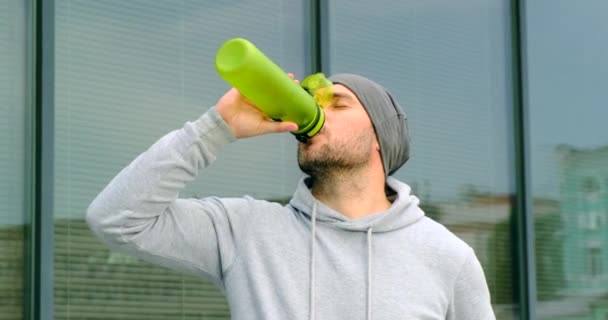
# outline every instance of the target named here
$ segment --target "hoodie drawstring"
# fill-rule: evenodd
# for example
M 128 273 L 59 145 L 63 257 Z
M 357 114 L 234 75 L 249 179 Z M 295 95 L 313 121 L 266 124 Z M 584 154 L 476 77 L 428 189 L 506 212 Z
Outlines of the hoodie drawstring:
M 315 280 L 315 248 L 316 226 L 316 219 L 317 205 L 316 201 L 313 205 L 312 216 L 311 241 L 311 248 L 310 271 L 310 282 L 309 291 L 310 303 L 309 301 L 310 309 L 310 313 L 309 320 L 315 320 L 315 292 L 314 288 Z
M 315 248 L 317 203 L 313 203 L 312 216 L 311 239 L 310 279 L 309 292 L 310 302 L 309 300 L 310 311 L 309 320 L 315 320 L 315 291 L 314 287 L 315 281 L 315 268 L 316 252 Z M 372 320 L 372 276 L 373 272 L 372 263 L 372 236 L 373 230 L 371 226 L 367 231 L 367 255 L 368 261 L 367 284 L 367 320 Z
M 373 272 L 372 265 L 372 227 L 370 227 L 367 232 L 368 258 L 368 266 L 367 285 L 368 289 L 367 296 L 367 320 L 372 320 L 372 281 L 372 270 Z

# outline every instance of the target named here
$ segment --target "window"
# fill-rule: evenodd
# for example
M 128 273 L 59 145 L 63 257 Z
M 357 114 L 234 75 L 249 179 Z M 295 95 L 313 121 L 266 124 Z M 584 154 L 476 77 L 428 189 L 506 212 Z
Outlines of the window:
M 525 15 L 525 53 L 529 139 L 531 192 L 534 199 L 547 198 L 559 203 L 559 207 L 552 213 L 555 218 L 579 223 L 551 223 L 547 220 L 535 223 L 535 234 L 558 232 L 567 235 L 557 241 L 536 241 L 536 255 L 542 254 L 543 250 L 558 257 L 552 269 L 537 270 L 537 298 L 536 315 L 539 320 L 548 319 L 585 318 L 593 318 L 595 306 L 606 304 L 606 299 L 599 298 L 608 287 L 607 279 L 598 277 L 592 281 L 580 281 L 602 273 L 602 249 L 608 246 L 607 238 L 602 236 L 594 248 L 586 249 L 588 241 L 598 241 L 597 236 L 604 233 L 604 218 L 608 205 L 602 192 L 601 177 L 606 177 L 608 158 L 608 132 L 605 128 L 605 120 L 608 114 L 605 104 L 605 87 L 603 83 L 608 73 L 605 61 L 608 44 L 604 41 L 608 23 L 603 14 L 608 10 L 608 3 L 604 1 L 588 1 L 583 5 L 565 0 L 551 1 L 528 1 L 523 4 Z M 578 304 L 580 310 L 590 310 L 585 312 L 578 312 L 562 306 Z M 538 208 L 534 208 L 533 216 L 540 216 L 543 212 Z
M 161 136 L 197 118 L 216 102 L 229 87 L 217 74 L 214 67 L 215 52 L 224 41 L 236 36 L 248 38 L 279 65 L 300 76 L 306 75 L 305 64 L 304 1 L 125 1 L 121 0 L 95 1 L 56 0 L 56 71 L 55 230 L 54 311 L 57 319 L 229 319 L 228 307 L 220 291 L 208 282 L 145 263 L 109 250 L 92 235 L 84 221 L 85 209 L 113 176 Z M 262 198 L 284 199 L 290 196 L 300 175 L 295 160 L 295 139 L 287 135 L 233 143 L 227 147 L 214 167 L 182 193 L 181 197 L 218 196 L 240 196 L 246 193 Z
M 0 314 L 3 319 L 19 320 L 23 318 L 24 286 L 23 280 L 25 272 L 24 253 L 25 245 L 24 226 L 27 209 L 28 186 L 26 182 L 29 152 L 28 130 L 29 112 L 27 96 L 27 55 L 28 46 L 27 9 L 25 1 L 0 1 L 0 191 Z
M 502 319 L 515 319 L 514 304 L 514 275 L 511 246 L 510 218 L 513 209 L 511 203 L 513 191 L 512 132 L 511 46 L 509 1 L 406 1 L 380 0 L 372 2 L 361 1 L 333 0 L 329 2 L 329 62 L 328 69 L 330 73 L 349 72 L 363 74 L 387 87 L 406 111 L 412 140 L 410 161 L 394 176 L 415 187 L 414 193 L 421 199 L 421 206 L 429 216 L 439 221 L 474 248 L 484 268 L 495 308 Z
M 589 177 L 585 177 L 582 181 L 580 189 L 583 197 L 587 203 L 586 206 L 593 206 L 598 199 L 600 195 L 600 186 L 598 181 L 594 178 Z
M 582 180 L 581 189 L 581 191 L 585 194 L 589 195 L 593 195 L 599 192 L 600 188 L 598 181 L 596 179 L 589 177 L 587 177 Z
M 602 263 L 601 248 L 597 247 L 592 247 L 594 248 L 588 248 L 587 250 L 588 264 L 588 273 L 590 276 L 595 277 L 602 275 Z

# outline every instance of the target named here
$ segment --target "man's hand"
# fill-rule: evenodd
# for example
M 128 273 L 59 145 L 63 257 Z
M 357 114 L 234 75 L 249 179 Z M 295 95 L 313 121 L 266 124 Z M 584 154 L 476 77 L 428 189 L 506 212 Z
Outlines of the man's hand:
M 274 121 L 258 109 L 250 102 L 245 99 L 234 87 L 221 98 L 216 105 L 217 110 L 231 129 L 234 135 L 238 138 L 242 138 L 251 137 L 264 134 L 273 133 L 290 132 L 298 130 L 297 124 L 290 122 L 284 122 Z M 289 72 L 289 78 L 294 79 L 294 75 Z M 298 79 L 293 81 L 299 83 Z

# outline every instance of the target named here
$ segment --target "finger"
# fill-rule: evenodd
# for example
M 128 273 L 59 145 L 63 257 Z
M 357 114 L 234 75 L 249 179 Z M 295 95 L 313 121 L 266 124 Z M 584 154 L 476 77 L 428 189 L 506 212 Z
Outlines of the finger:
M 292 73 L 288 73 L 288 76 L 298 84 L 300 83 L 300 80 L 295 79 L 295 75 Z
M 265 127 L 265 131 L 271 133 L 292 132 L 297 130 L 298 128 L 297 124 L 296 124 L 292 122 L 284 122 L 270 121 L 265 123 L 266 129 Z

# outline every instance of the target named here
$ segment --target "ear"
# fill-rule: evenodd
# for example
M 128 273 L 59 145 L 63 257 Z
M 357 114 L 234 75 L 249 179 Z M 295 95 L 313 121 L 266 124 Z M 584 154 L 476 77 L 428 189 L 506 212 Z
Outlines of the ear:
M 373 146 L 376 151 L 380 152 L 380 144 L 377 136 L 374 130 L 374 133 Z

